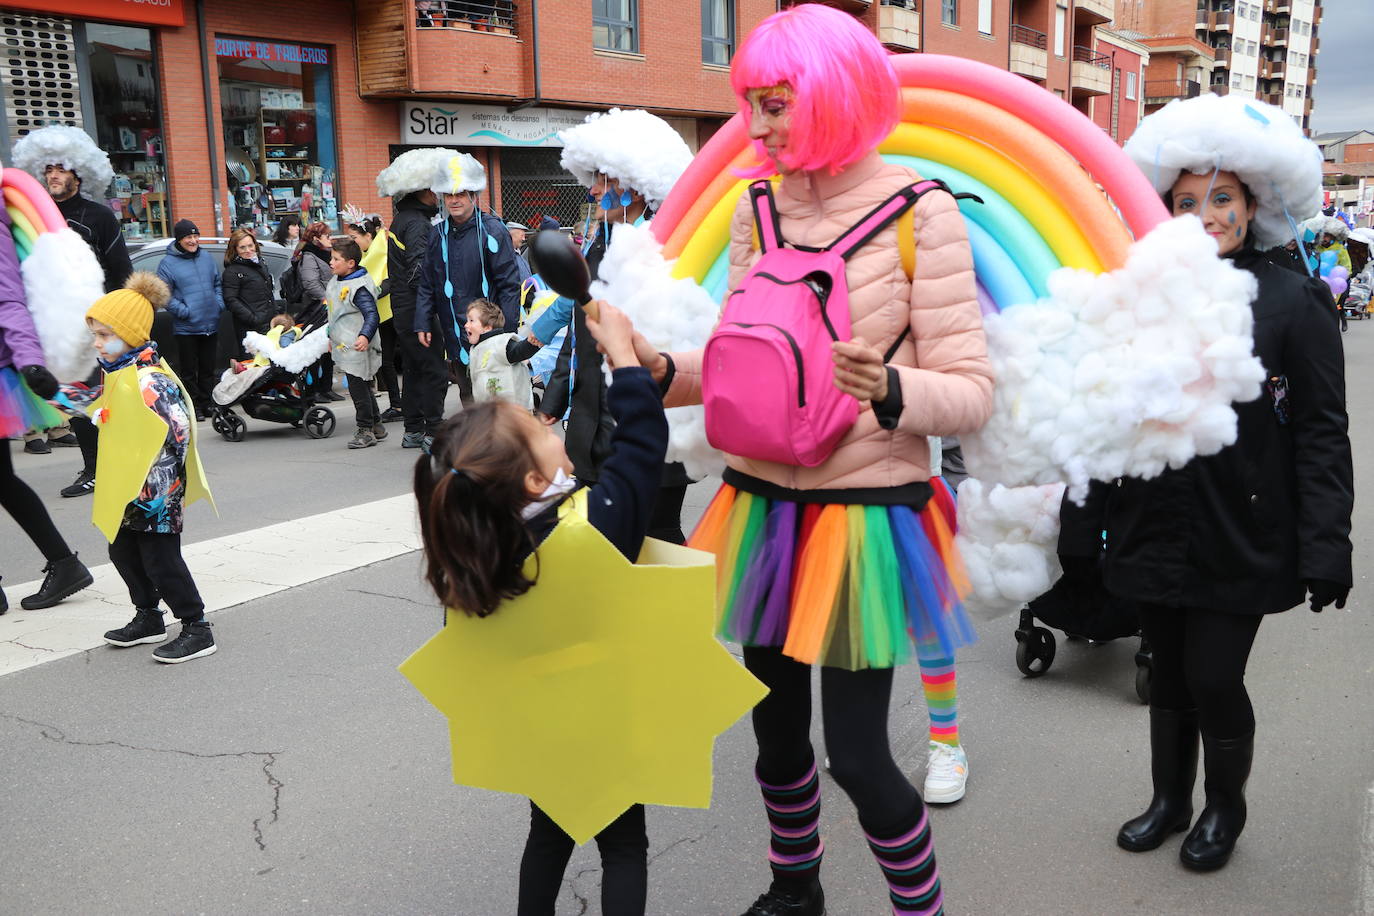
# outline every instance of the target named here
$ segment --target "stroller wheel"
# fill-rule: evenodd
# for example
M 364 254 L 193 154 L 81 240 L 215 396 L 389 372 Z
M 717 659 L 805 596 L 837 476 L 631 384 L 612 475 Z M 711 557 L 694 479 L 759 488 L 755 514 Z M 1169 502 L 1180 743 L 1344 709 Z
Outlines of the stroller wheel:
M 303 426 L 308 436 L 315 439 L 322 439 L 331 436 L 335 430 L 336 424 L 336 418 L 332 411 L 328 408 L 316 405 L 310 408 L 304 416 Z
M 1016 662 L 1018 669 L 1027 677 L 1032 678 L 1042 676 L 1052 666 L 1056 651 L 1056 643 L 1053 635 L 1049 630 L 1042 627 L 1035 626 L 1028 629 L 1017 629 L 1015 636 L 1017 641 Z
M 211 422 L 213 430 L 218 434 L 223 436 L 227 436 L 228 426 L 224 419 L 227 412 L 217 408 L 211 415 Z
M 222 428 L 218 425 L 214 426 L 226 440 L 232 442 L 239 442 L 244 439 L 246 432 L 246 422 L 236 414 L 231 411 L 226 411 L 221 419 L 214 421 L 218 424 L 222 424 Z

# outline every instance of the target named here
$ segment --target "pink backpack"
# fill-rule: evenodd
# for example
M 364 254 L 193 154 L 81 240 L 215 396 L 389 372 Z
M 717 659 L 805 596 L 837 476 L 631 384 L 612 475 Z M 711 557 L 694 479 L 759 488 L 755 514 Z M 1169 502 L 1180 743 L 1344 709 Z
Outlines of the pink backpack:
M 858 417 L 859 401 L 834 387 L 831 342 L 851 339 L 851 319 L 845 268 L 846 260 L 930 190 L 946 188 L 937 181 L 924 181 L 899 190 L 826 248 L 812 251 L 784 247 L 770 181 L 755 182 L 749 188 L 762 255 L 727 300 L 718 324 L 706 345 L 701 373 L 707 437 L 712 446 L 730 454 L 789 465 L 816 466 L 824 462 Z M 900 335 L 883 359 L 890 360 L 906 334 Z

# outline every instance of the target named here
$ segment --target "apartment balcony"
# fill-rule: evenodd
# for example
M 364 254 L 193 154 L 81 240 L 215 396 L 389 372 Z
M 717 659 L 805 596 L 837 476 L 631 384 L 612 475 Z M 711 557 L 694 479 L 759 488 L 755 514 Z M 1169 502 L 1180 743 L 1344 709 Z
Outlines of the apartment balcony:
M 415 0 L 371 0 L 357 4 L 355 16 L 360 94 L 364 97 L 403 97 L 424 93 L 524 95 L 525 66 L 517 7 L 529 8 L 526 0 L 453 0 L 432 4 L 431 25 L 417 27 Z M 450 66 L 411 66 L 414 62 L 468 61 L 473 69 Z M 506 74 L 497 86 L 497 77 L 485 78 L 484 74 Z M 522 75 L 514 86 L 509 77 L 511 73 Z
M 1274 30 L 1272 38 L 1270 43 L 1274 46 L 1281 47 L 1287 47 L 1289 43 L 1290 30 L 1287 28 L 1280 28 Z
M 1144 82 L 1144 100 L 1147 105 L 1161 105 L 1176 99 L 1197 97 L 1201 92 L 1201 85 L 1198 81 L 1173 79 L 1175 80 L 1148 80 Z
M 1076 25 L 1089 25 L 1110 23 L 1115 17 L 1115 0 L 1076 0 L 1074 7 L 1074 21 Z
M 1214 12 L 1209 15 L 1208 30 L 1216 32 L 1231 32 L 1234 19 L 1234 12 L 1229 10 L 1221 12 Z
M 1261 60 L 1259 63 L 1257 75 L 1259 79 L 1268 79 L 1272 77 L 1272 64 L 1268 61 Z
M 1269 93 L 1258 97 L 1269 104 L 1279 107 L 1282 107 L 1284 103 L 1284 95 L 1280 92 L 1278 93 Z
M 1229 84 L 1223 82 L 1214 84 L 1208 87 L 1208 91 L 1213 94 L 1219 96 L 1225 96 L 1229 94 L 1230 90 Z
M 1274 0 L 1274 8 L 1273 12 L 1277 14 L 1291 14 L 1291 0 Z
M 1013 24 L 1010 30 L 1010 56 L 1009 69 L 1014 73 L 1038 81 L 1044 81 L 1047 76 L 1048 64 L 1047 37 L 1045 33 L 1021 25 Z
M 1323 8 L 1321 4 L 1317 4 L 1314 9 L 1313 23 L 1314 27 L 1320 25 L 1323 19 Z
M 1262 27 L 1261 32 L 1260 45 L 1273 45 L 1273 28 L 1267 24 Z
M 891 48 L 908 51 L 920 50 L 920 13 L 915 9 L 898 3 L 884 2 L 878 9 L 878 23 L 877 34 L 881 43 Z
M 1214 56 L 1215 66 L 1219 69 L 1229 69 L 1231 64 L 1232 54 L 1231 49 L 1227 48 L 1216 48 Z
M 1196 10 L 1195 23 L 1195 30 L 1206 31 L 1210 29 L 1211 21 L 1209 11 L 1205 8 L 1199 8 Z
M 1286 61 L 1281 60 L 1271 62 L 1268 75 L 1272 78 L 1278 79 L 1282 79 L 1286 77 Z
M 1072 50 L 1073 57 L 1071 65 L 1070 82 L 1071 93 L 1076 97 L 1105 95 L 1111 91 L 1111 57 L 1096 54 L 1090 47 L 1076 46 Z

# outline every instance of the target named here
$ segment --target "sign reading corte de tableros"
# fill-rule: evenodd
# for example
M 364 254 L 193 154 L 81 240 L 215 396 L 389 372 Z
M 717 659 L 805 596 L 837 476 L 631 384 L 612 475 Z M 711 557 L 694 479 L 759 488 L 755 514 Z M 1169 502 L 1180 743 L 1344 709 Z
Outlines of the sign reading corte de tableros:
M 401 127 L 402 143 L 409 145 L 560 147 L 557 131 L 582 123 L 587 115 L 586 111 L 533 107 L 511 112 L 503 107 L 457 103 L 434 103 L 404 102 L 401 106 Z

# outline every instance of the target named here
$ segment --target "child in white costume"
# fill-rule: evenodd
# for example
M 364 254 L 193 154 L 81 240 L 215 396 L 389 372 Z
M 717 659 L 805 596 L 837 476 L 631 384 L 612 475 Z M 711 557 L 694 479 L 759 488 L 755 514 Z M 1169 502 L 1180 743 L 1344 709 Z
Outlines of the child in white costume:
M 539 343 L 521 339 L 517 334 L 503 331 L 504 316 L 499 306 L 486 299 L 476 299 L 468 305 L 465 329 L 471 347 L 470 362 L 474 400 L 480 401 L 504 398 L 528 409 L 533 409 L 533 393 L 527 361 L 542 348 Z

